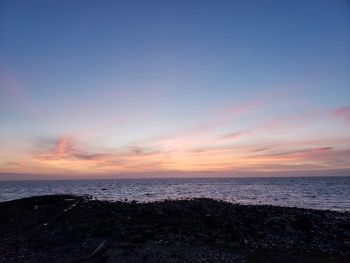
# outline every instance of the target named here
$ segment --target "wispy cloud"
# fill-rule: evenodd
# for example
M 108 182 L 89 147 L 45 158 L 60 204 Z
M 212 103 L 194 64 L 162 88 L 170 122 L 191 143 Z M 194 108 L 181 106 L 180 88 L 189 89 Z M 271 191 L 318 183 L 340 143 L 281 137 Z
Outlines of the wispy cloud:
M 344 142 L 345 138 L 339 138 L 326 140 L 316 134 L 311 138 L 295 137 L 296 133 L 321 119 L 323 115 L 317 111 L 281 116 L 272 116 L 268 119 L 256 119 L 247 126 L 241 125 L 240 121 L 249 117 L 268 107 L 265 99 L 255 99 L 232 107 L 225 107 L 214 112 L 204 120 L 186 129 L 122 145 L 106 148 L 100 145 L 94 136 L 65 135 L 54 138 L 43 138 L 34 146 L 32 154 L 26 159 L 21 161 L 21 166 L 7 163 L 5 171 L 17 172 L 22 171 L 33 171 L 43 173 L 77 173 L 81 174 L 100 173 L 118 173 L 160 171 L 229 171 L 233 170 L 250 171 L 267 171 L 313 169 L 325 169 L 350 168 L 349 144 Z M 349 109 L 347 107 L 334 110 L 333 115 L 348 120 Z
M 238 140 L 242 138 L 253 134 L 257 132 L 256 131 L 250 130 L 245 130 L 247 131 L 235 132 L 226 134 L 222 136 L 221 135 L 221 139 L 226 140 Z
M 333 116 L 335 116 L 337 118 L 343 119 L 349 122 L 350 122 L 350 107 L 340 107 L 332 111 Z
M 73 137 L 67 136 L 63 136 L 54 141 L 53 147 L 51 140 L 46 140 L 52 148 L 47 150 L 47 151 L 36 156 L 38 159 L 45 160 L 53 160 L 65 159 L 88 160 L 102 160 L 110 155 L 103 153 L 89 153 L 79 149 L 76 146 L 76 142 Z M 44 146 L 44 148 L 46 147 L 48 146 Z
M 7 105 L 14 111 L 21 111 L 21 113 L 29 114 L 30 115 L 36 117 L 40 112 L 37 107 L 32 101 L 29 95 L 25 90 L 23 81 L 19 77 L 15 72 L 9 65 L 5 63 L 0 61 L 0 102 Z
M 227 145 L 227 144 L 208 146 L 204 144 L 200 145 L 184 145 L 178 148 L 162 147 L 146 148 L 139 146 L 122 147 L 110 150 L 103 149 L 97 150 L 77 140 L 72 136 L 63 136 L 58 138 L 40 140 L 39 147 L 30 158 L 17 163 L 21 165 L 7 163 L 5 171 L 10 172 L 33 171 L 43 173 L 90 174 L 103 174 L 137 172 L 164 171 L 253 171 L 266 171 L 314 169 L 350 169 L 350 148 L 336 148 L 330 145 L 325 145 L 317 147 L 311 147 L 320 143 L 312 141 L 300 143 L 290 142 L 283 145 L 267 144 L 261 147 L 257 145 L 237 144 Z
M 20 162 L 9 161 L 4 164 L 7 166 L 12 166 L 19 167 L 23 167 L 23 164 L 19 163 Z
M 164 157 L 159 151 L 152 151 L 139 147 L 129 147 L 106 151 L 87 150 L 88 147 L 82 143 L 78 141 L 72 136 L 62 136 L 56 139 L 41 139 L 39 145 L 40 149 L 34 152 L 32 161 L 44 169 L 47 168 L 63 167 L 71 171 L 71 172 L 98 173 L 118 172 L 143 171 L 160 169 L 162 164 L 165 162 Z

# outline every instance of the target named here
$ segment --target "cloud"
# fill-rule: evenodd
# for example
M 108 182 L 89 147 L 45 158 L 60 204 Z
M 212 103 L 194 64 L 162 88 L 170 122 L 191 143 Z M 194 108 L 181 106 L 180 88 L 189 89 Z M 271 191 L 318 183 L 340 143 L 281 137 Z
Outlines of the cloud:
M 22 171 L 26 170 L 48 172 L 80 173 L 84 174 L 95 173 L 145 172 L 154 171 L 221 171 L 240 170 L 249 171 L 295 169 L 309 169 L 350 168 L 348 144 L 340 137 L 328 140 L 321 136 L 316 135 L 311 138 L 303 137 L 302 141 L 294 135 L 307 125 L 319 119 L 320 112 L 258 120 L 252 128 L 240 126 L 239 120 L 231 121 L 238 118 L 253 114 L 264 105 L 265 101 L 260 99 L 247 102 L 225 110 L 218 111 L 201 123 L 191 128 L 163 136 L 156 137 L 113 148 L 96 147 L 100 144 L 96 139 L 89 137 L 84 137 L 85 143 L 77 139 L 83 137 L 66 135 L 55 138 L 46 138 L 39 140 L 32 155 L 25 162 L 21 162 L 22 166 L 10 165 L 8 171 Z M 348 119 L 349 107 L 336 109 L 333 114 L 338 117 Z M 227 133 L 229 127 L 233 129 Z M 222 131 L 226 128 L 226 134 Z
M 41 139 L 36 147 L 41 147 L 33 153 L 33 161 L 38 165 L 44 169 L 51 168 L 64 168 L 72 172 L 83 172 L 87 173 L 94 172 L 96 173 L 142 171 L 159 169 L 166 161 L 164 155 L 158 151 L 152 151 L 149 149 L 138 147 L 132 147 L 122 148 L 106 151 L 86 150 L 89 148 L 71 136 L 66 135 L 55 139 Z
M 37 107 L 33 102 L 29 95 L 25 89 L 25 86 L 23 82 L 10 66 L 5 63 L 0 62 L 0 103 L 4 104 L 9 108 L 14 111 L 19 111 L 26 114 L 30 115 L 34 117 L 38 116 L 40 112 Z
M 12 166 L 23 167 L 23 165 L 21 163 L 12 161 L 9 161 L 4 164 L 7 166 Z
M 21 161 L 22 166 L 7 164 L 6 172 L 31 172 L 52 174 L 80 174 L 84 175 L 95 174 L 103 174 L 164 171 L 241 171 L 274 171 L 312 169 L 350 169 L 350 150 L 345 147 L 339 148 L 329 145 L 322 145 L 318 141 L 288 142 L 282 145 L 265 143 L 261 145 L 254 144 L 250 145 L 244 144 L 221 144 L 217 145 L 199 144 L 184 144 L 178 148 L 170 150 L 160 145 L 152 147 L 134 146 L 111 149 L 97 149 L 79 141 L 75 137 L 66 135 L 56 138 L 39 140 L 37 145 L 38 149 L 32 153 L 31 159 Z
M 350 122 L 350 107 L 342 107 L 338 108 L 332 111 L 332 115 L 336 117 L 337 118 L 343 119 L 349 122 Z
M 204 122 L 194 127 L 195 131 L 201 130 L 199 131 L 212 130 L 224 126 L 236 119 L 247 115 L 263 107 L 266 103 L 266 99 L 260 98 L 256 98 L 258 99 L 253 99 L 237 105 L 229 106 L 220 111 L 214 113 L 212 117 L 210 117 Z
M 43 160 L 55 160 L 65 159 L 88 160 L 101 160 L 109 156 L 109 154 L 103 153 L 91 153 L 84 151 L 77 147 L 77 142 L 73 137 L 69 136 L 62 136 L 54 140 L 50 139 L 44 139 L 40 140 L 40 147 L 42 147 L 44 152 L 39 154 L 36 154 L 36 158 Z
M 253 156 L 252 157 L 257 163 L 261 163 L 264 167 L 271 166 L 277 167 L 279 164 L 288 165 L 291 167 L 299 165 L 304 166 L 312 166 L 312 165 L 329 169 L 341 169 L 350 167 L 350 149 L 336 149 L 332 147 L 321 147 L 317 148 L 306 148 L 294 150 L 280 151 L 271 152 Z
M 160 153 L 159 151 L 148 149 L 144 147 L 135 146 L 131 146 L 127 148 L 129 149 L 131 153 L 135 154 L 137 156 L 145 156 L 154 155 Z
M 240 139 L 240 138 L 248 136 L 254 134 L 254 131 L 250 131 L 246 130 L 248 131 L 243 131 L 239 132 L 229 133 L 222 136 L 221 135 L 221 139 L 226 140 Z
M 333 149 L 333 147 L 321 147 L 317 148 L 309 148 L 303 149 L 291 150 L 279 152 L 272 153 L 261 155 L 266 157 L 268 156 L 271 157 L 273 156 L 276 157 L 280 156 L 281 157 L 291 157 L 289 156 L 299 157 L 314 156 L 318 154 L 322 154 L 327 153 Z

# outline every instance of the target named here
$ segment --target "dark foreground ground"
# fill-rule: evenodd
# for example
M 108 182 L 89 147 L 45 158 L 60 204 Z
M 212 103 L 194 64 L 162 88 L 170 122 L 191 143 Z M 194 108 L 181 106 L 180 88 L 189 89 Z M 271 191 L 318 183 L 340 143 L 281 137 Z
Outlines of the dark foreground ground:
M 266 206 L 250 206 L 233 204 L 206 199 L 198 199 L 183 201 L 169 201 L 141 204 L 136 203 L 95 201 L 88 198 L 62 195 L 35 197 L 0 203 L 0 262 L 85 262 L 89 263 L 96 262 L 285 262 L 350 262 L 350 213 L 346 213 Z

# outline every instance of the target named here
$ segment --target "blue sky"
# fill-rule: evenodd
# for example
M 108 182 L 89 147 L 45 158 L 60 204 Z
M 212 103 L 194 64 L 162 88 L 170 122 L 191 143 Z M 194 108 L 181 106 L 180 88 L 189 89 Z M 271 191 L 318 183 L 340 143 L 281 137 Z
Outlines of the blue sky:
M 4 1 L 0 2 L 0 119 L 2 126 L 1 133 L 0 172 L 60 173 L 86 173 L 85 166 L 94 173 L 128 172 L 136 169 L 130 163 L 139 163 L 138 170 L 185 170 L 239 170 L 342 169 L 350 167 L 346 160 L 349 156 L 349 99 L 350 7 L 347 1 L 104 1 Z M 278 154 L 282 157 L 293 152 L 329 148 L 328 158 L 304 156 L 305 160 L 287 159 L 288 167 L 271 167 L 254 155 L 251 146 L 269 148 L 265 157 Z M 198 148 L 229 148 L 239 144 L 242 157 L 233 152 L 207 152 L 203 161 L 203 156 L 187 154 Z M 244 134 L 243 138 L 223 142 L 216 139 L 229 134 Z M 98 160 L 78 158 L 82 152 L 100 156 Z M 53 157 L 63 143 L 65 154 Z M 286 146 L 282 151 L 274 148 L 277 142 Z M 299 146 L 300 141 L 306 141 L 303 148 Z M 51 156 L 53 160 L 49 161 L 42 156 Z M 157 152 L 157 156 L 151 156 L 150 152 Z

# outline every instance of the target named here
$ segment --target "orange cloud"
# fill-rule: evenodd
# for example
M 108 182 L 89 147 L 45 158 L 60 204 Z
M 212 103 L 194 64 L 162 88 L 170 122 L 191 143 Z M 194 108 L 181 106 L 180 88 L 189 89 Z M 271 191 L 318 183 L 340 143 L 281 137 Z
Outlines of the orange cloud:
M 0 172 L 21 172 L 79 174 L 102 174 L 157 171 L 230 171 L 234 170 L 247 171 L 275 171 L 312 169 L 316 170 L 329 169 L 350 169 L 350 146 L 346 138 L 326 139 L 316 136 L 311 139 L 306 138 L 299 140 L 290 136 L 283 137 L 285 131 L 292 132 L 307 125 L 320 114 L 306 114 L 284 118 L 277 118 L 259 123 L 252 128 L 220 135 L 221 128 L 234 119 L 253 112 L 263 105 L 264 100 L 253 100 L 217 114 L 213 117 L 192 128 L 168 135 L 149 139 L 125 146 L 112 149 L 93 148 L 97 143 L 92 140 L 86 143 L 82 143 L 73 136 L 62 136 L 53 140 L 41 140 L 31 155 L 19 160 L 7 158 L 2 164 Z M 347 119 L 348 109 L 341 108 L 333 112 L 335 116 Z M 275 140 L 277 136 L 279 140 Z
M 165 171 L 173 170 L 182 171 L 225 171 L 234 170 L 259 171 L 285 169 L 304 169 L 312 167 L 319 169 L 327 168 L 350 168 L 349 151 L 344 143 L 330 140 L 328 145 L 324 146 L 325 140 L 286 141 L 281 145 L 264 141 L 259 144 L 255 139 L 244 143 L 226 143 L 221 143 L 222 138 L 213 137 L 205 132 L 173 136 L 150 140 L 138 146 L 123 147 L 110 150 L 93 150 L 88 145 L 80 143 L 72 136 L 63 136 L 55 140 L 43 140 L 39 146 L 42 150 L 35 152 L 31 161 L 38 167 L 44 171 L 62 170 L 74 173 L 109 173 L 132 172 Z M 246 137 L 257 133 L 253 131 L 245 131 L 240 133 L 228 134 L 225 139 L 235 139 L 239 140 L 241 136 Z M 10 169 L 20 170 L 25 167 L 14 167 Z M 336 148 L 332 145 L 343 145 L 343 148 Z

